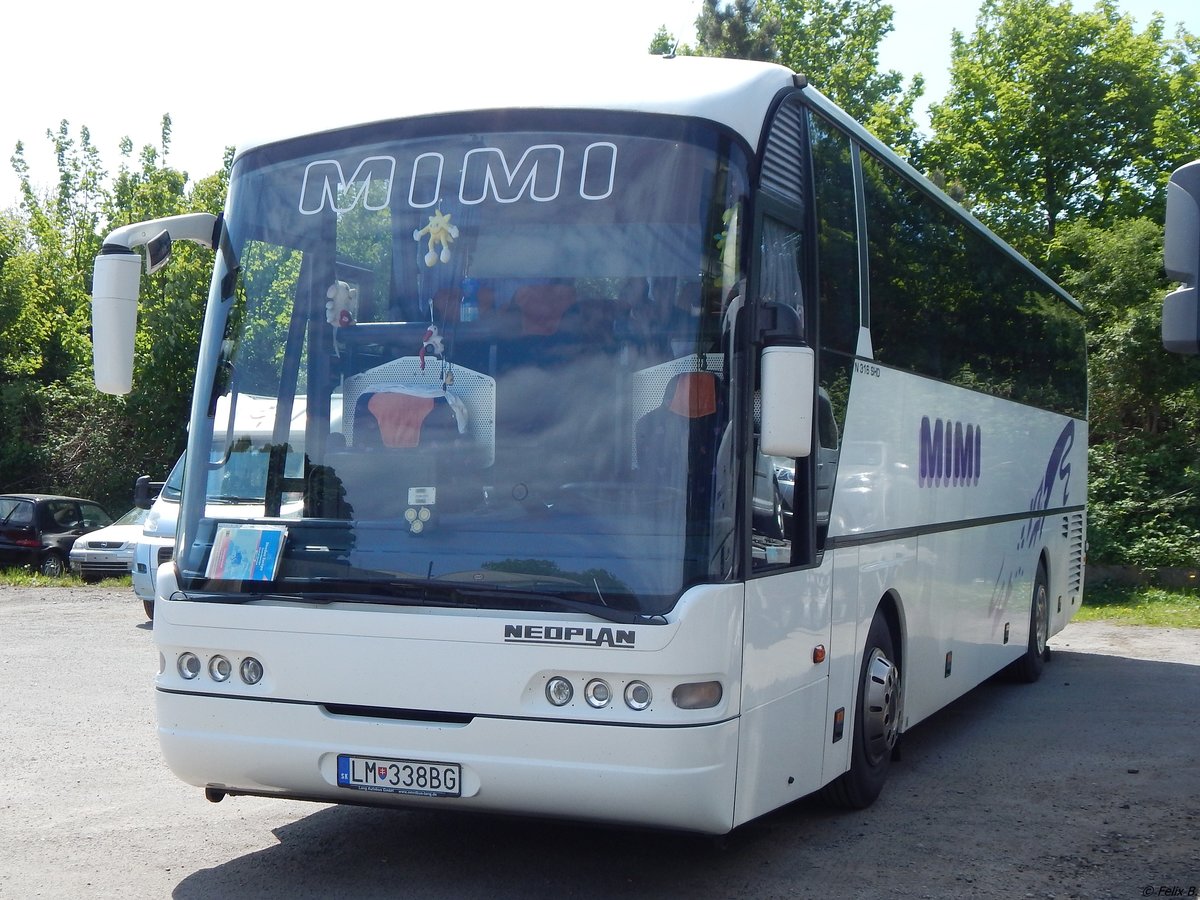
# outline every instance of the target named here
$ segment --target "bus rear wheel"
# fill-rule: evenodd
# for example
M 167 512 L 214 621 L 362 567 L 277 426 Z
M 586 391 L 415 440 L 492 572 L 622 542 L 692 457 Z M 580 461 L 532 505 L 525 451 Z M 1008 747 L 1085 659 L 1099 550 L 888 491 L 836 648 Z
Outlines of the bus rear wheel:
M 883 616 L 877 612 L 869 630 L 861 669 L 853 732 L 850 769 L 824 789 L 823 796 L 829 803 L 846 808 L 862 809 L 871 805 L 881 792 L 888 773 L 899 734 L 901 671 L 896 658 L 891 631 Z
M 1045 566 L 1039 562 L 1033 590 L 1028 641 L 1025 653 L 1011 665 L 1010 672 L 1017 681 L 1028 683 L 1036 682 L 1041 676 L 1047 656 L 1047 647 L 1049 632 L 1050 609 L 1047 572 Z

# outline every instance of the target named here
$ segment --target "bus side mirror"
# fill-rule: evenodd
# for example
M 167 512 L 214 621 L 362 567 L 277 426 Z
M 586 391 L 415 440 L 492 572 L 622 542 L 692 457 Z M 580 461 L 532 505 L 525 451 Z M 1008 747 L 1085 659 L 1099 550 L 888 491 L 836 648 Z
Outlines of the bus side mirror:
M 147 248 L 147 275 L 155 272 L 169 261 L 173 240 L 187 239 L 211 248 L 217 247 L 222 231 L 222 218 L 210 213 L 190 213 L 126 225 L 115 230 L 106 237 L 94 265 L 92 302 L 94 377 L 98 390 L 112 394 L 127 394 L 131 390 L 138 300 L 142 259 L 132 248 L 142 246 Z
M 142 258 L 136 251 L 111 248 L 96 257 L 93 273 L 92 314 L 92 335 L 95 385 L 100 392 L 122 395 L 130 392 L 132 384 L 134 348 Z
M 142 475 L 135 480 L 134 497 L 134 506 L 141 509 L 149 509 L 151 505 L 149 494 L 149 485 L 150 479 L 148 475 Z
M 815 384 L 815 354 L 812 348 L 800 346 L 768 346 L 761 353 L 761 450 L 765 455 L 793 458 L 806 458 L 811 454 Z
M 1200 302 L 1197 285 L 1200 274 L 1200 159 L 1178 168 L 1171 176 L 1168 185 L 1164 250 L 1164 264 L 1168 277 L 1181 281 L 1184 285 L 1165 298 L 1163 307 L 1162 338 L 1165 349 L 1174 353 L 1193 354 L 1200 352 Z

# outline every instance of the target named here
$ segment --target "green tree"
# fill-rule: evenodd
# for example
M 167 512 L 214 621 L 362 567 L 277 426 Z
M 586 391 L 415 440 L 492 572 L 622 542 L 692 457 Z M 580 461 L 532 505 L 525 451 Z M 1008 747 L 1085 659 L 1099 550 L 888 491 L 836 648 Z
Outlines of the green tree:
M 668 30 L 666 25 L 664 24 L 659 26 L 648 47 L 648 52 L 653 55 L 665 55 L 677 50 L 678 41 L 672 33 Z
M 195 367 L 213 261 L 212 252 L 185 241 L 173 245 L 171 263 L 155 275 L 143 276 L 141 285 L 134 376 L 135 389 L 124 401 L 123 422 L 119 427 L 130 431 L 135 452 L 127 456 L 131 469 L 124 474 L 130 486 L 135 475 L 146 472 L 162 478 L 183 448 L 190 408 Z M 202 181 L 189 192 L 187 174 L 165 164 L 170 152 L 171 118 L 163 116 L 160 146 L 145 145 L 134 160 L 132 143 L 126 138 L 121 144 L 121 162 L 106 208 L 106 231 L 134 222 L 195 211 L 220 212 L 227 184 L 227 169 Z
M 1175 38 L 1171 41 L 1167 65 L 1167 100 L 1157 112 L 1154 121 L 1155 142 L 1167 163 L 1158 173 L 1161 187 L 1172 170 L 1185 163 L 1200 157 L 1200 39 L 1179 26 Z
M 134 476 L 147 470 L 161 476 L 180 451 L 184 438 L 202 316 L 212 265 L 212 253 L 186 245 L 177 247 L 172 264 L 164 272 L 143 278 L 135 363 L 139 391 L 125 399 L 98 394 L 91 380 L 90 293 L 92 266 L 103 234 L 125 223 L 200 209 L 218 211 L 228 182 L 229 155 L 224 170 L 189 188 L 187 174 L 167 166 L 172 122 L 164 115 L 160 145 L 143 147 L 135 163 L 131 141 L 122 141 L 122 164 L 110 188 L 86 127 L 73 136 L 68 122 L 47 134 L 55 149 L 59 175 L 57 184 L 43 196 L 32 186 L 21 143 L 11 161 L 23 188 L 21 211 L 0 216 L 0 487 L 61 491 L 95 497 L 119 511 L 129 504 Z
M 0 229 L 0 459 L 0 482 L 6 488 L 66 490 L 76 486 L 65 471 L 73 450 L 52 440 L 52 426 L 61 409 L 53 401 L 53 388 L 90 363 L 90 301 L 85 270 L 100 245 L 95 233 L 104 173 L 86 127 L 73 137 L 68 121 L 61 122 L 57 131 L 46 131 L 54 147 L 59 173 L 58 185 L 41 197 L 31 183 L 20 142 L 11 161 L 20 181 L 23 200 L 20 216 L 7 215 Z
M 922 76 L 916 75 L 906 90 L 901 72 L 878 70 L 878 45 L 893 29 L 893 8 L 880 0 L 736 0 L 732 3 L 706 0 L 696 21 L 697 41 L 695 48 L 683 46 L 676 53 L 770 61 L 779 63 L 805 75 L 819 89 L 888 144 L 907 155 L 915 151 L 919 142 L 913 108 L 925 90 Z M 663 26 L 651 42 L 651 52 L 664 52 L 675 40 Z
M 1166 288 L 1161 265 L 1162 227 L 1146 219 L 1130 219 L 1105 228 L 1079 221 L 1060 227 L 1051 260 L 1062 273 L 1060 280 L 1085 306 L 1088 321 L 1091 443 L 1089 552 L 1093 561 L 1144 566 L 1195 565 L 1200 547 L 1200 454 L 1195 437 L 1200 433 L 1200 359 L 1165 354 L 1160 343 L 1161 300 Z
M 714 0 L 706 0 L 696 21 L 698 55 L 777 62 L 779 52 L 774 42 L 778 24 L 775 18 L 763 12 L 764 4 L 756 0 L 735 0 L 731 3 Z
M 934 136 L 923 149 L 921 160 L 925 168 L 943 171 L 948 180 L 963 185 L 973 209 L 1032 257 L 1042 258 L 1060 223 L 1080 217 L 1102 225 L 1140 215 L 1153 215 L 1164 156 L 1155 139 L 1155 119 L 1170 97 L 1166 66 L 1169 48 L 1159 16 L 1138 33 L 1131 18 L 1118 13 L 1114 0 L 1099 0 L 1092 10 L 1076 12 L 1067 0 L 985 0 L 970 39 L 955 31 L 952 40 L 951 87 L 944 100 L 931 108 Z
M 806 75 L 820 90 L 889 145 L 907 154 L 917 146 L 917 129 L 912 110 L 924 91 L 924 77 L 916 75 L 906 90 L 902 74 L 895 70 L 879 70 L 878 46 L 893 30 L 893 8 L 880 0 L 761 0 L 762 17 L 771 23 L 778 62 Z

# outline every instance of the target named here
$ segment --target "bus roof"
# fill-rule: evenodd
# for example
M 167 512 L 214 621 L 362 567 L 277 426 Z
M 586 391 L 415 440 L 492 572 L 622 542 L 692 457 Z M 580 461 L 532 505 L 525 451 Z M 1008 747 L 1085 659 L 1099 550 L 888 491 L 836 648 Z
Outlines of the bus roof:
M 757 148 L 768 109 L 780 91 L 796 84 L 792 70 L 774 64 L 731 59 L 646 56 L 608 58 L 604 63 L 559 65 L 543 59 L 507 63 L 496 69 L 460 67 L 441 74 L 433 84 L 393 79 L 390 93 L 347 85 L 339 96 L 265 118 L 288 122 L 287 128 L 260 135 L 238 145 L 238 154 L 262 145 L 349 126 L 429 115 L 498 109 L 590 109 L 671 114 L 707 119 L 728 126 Z
M 770 108 L 782 90 L 802 87 L 809 102 L 931 194 L 942 205 L 994 241 L 1027 270 L 1079 311 L 1078 301 L 970 213 L 796 73 L 778 64 L 724 58 L 643 55 L 623 57 L 588 57 L 565 60 L 552 56 L 506 61 L 497 67 L 450 67 L 432 84 L 398 81 L 391 95 L 350 85 L 331 101 L 302 104 L 300 109 L 268 118 L 289 123 L 288 128 L 240 144 L 238 154 L 266 144 L 358 125 L 432 115 L 504 109 L 586 109 L 668 114 L 705 119 L 730 127 L 757 151 Z

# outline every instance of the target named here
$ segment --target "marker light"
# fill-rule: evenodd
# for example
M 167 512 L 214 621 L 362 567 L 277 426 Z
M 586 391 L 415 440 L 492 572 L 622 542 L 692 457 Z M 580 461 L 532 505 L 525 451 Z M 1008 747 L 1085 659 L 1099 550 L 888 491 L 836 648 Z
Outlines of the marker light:
M 672 695 L 673 702 L 679 709 L 705 709 L 714 707 L 721 701 L 723 692 L 721 683 L 717 681 L 698 683 L 687 683 L 676 686 Z
M 241 678 L 246 684 L 251 685 L 257 684 L 263 678 L 264 670 L 262 664 L 256 659 L 252 657 L 246 657 L 242 662 L 240 666 L 240 674 Z
M 210 676 L 214 681 L 221 682 L 227 681 L 232 673 L 232 666 L 229 660 L 223 656 L 217 655 L 211 658 L 209 662 L 208 668 Z
M 573 696 L 573 688 L 571 684 L 566 678 L 559 676 L 553 676 L 546 684 L 545 693 L 549 702 L 556 707 L 561 707 L 570 702 Z
M 634 711 L 641 711 L 647 709 L 652 699 L 652 694 L 648 685 L 640 681 L 632 681 L 625 687 L 624 698 L 627 706 Z
M 585 698 L 588 704 L 594 708 L 600 709 L 607 706 L 612 697 L 611 687 L 601 679 L 593 679 L 586 684 L 585 691 Z
M 200 674 L 201 668 L 201 663 L 198 657 L 193 652 L 183 652 L 177 659 L 177 669 L 181 677 L 186 680 L 193 680 Z

